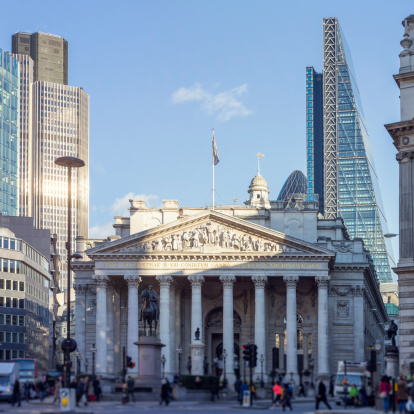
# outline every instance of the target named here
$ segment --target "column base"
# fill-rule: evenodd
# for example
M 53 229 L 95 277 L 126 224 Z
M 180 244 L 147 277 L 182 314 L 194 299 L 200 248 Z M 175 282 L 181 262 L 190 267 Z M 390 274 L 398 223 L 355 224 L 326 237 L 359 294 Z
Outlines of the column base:
M 204 359 L 204 352 L 205 344 L 200 341 L 195 341 L 190 345 L 191 351 L 192 376 L 193 375 L 203 375 L 204 373 L 204 369 L 203 365 Z

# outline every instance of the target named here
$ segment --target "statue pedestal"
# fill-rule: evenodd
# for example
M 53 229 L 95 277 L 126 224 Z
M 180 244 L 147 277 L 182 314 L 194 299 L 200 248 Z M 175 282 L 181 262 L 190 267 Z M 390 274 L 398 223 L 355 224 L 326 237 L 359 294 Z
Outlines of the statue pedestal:
M 397 347 L 395 346 L 389 346 L 387 352 L 385 356 L 386 364 L 386 375 L 394 379 L 398 379 L 399 371 L 399 352 Z
M 191 351 L 192 375 L 196 375 L 200 376 L 203 375 L 204 371 L 203 367 L 204 355 L 204 349 L 205 345 L 199 340 L 194 340 L 194 342 L 190 345 Z
M 133 343 L 139 347 L 138 350 L 139 355 L 138 357 L 139 367 L 138 376 L 135 380 L 135 387 L 140 388 L 145 391 L 151 392 L 155 394 L 159 395 L 161 384 L 161 348 L 166 345 L 160 343 L 160 339 L 150 336 L 144 336 L 139 338 L 140 341 Z

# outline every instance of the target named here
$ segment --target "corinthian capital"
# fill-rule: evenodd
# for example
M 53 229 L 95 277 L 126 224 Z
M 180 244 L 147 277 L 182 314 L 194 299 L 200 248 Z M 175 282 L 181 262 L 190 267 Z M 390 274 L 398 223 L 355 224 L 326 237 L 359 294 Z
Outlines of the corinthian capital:
M 97 285 L 102 286 L 106 286 L 109 281 L 109 277 L 105 275 L 93 275 L 92 278 L 96 283 Z
M 296 284 L 297 284 L 299 280 L 299 276 L 293 275 L 286 275 L 288 276 L 284 276 L 283 279 L 285 283 L 288 288 L 296 288 Z
M 73 289 L 74 289 L 76 294 L 79 294 L 86 293 L 88 289 L 88 285 L 82 284 L 78 284 L 78 283 L 73 285 Z
M 188 275 L 188 280 L 189 280 L 192 286 L 193 287 L 197 287 L 201 288 L 202 284 L 205 280 L 203 276 L 201 275 L 190 275 L 189 277 Z
M 326 288 L 327 288 L 328 285 L 330 280 L 330 276 L 324 275 L 326 276 L 317 276 L 316 275 L 315 280 L 319 287 Z
M 259 288 L 264 288 L 266 284 L 268 279 L 267 276 L 259 275 L 254 275 L 256 276 L 252 276 L 251 279 L 252 280 L 254 284 L 256 289 Z
M 234 282 L 236 281 L 236 277 L 232 275 L 224 275 L 219 277 L 220 281 L 223 283 L 223 287 L 226 288 L 233 287 Z
M 125 278 L 124 279 L 127 283 L 129 287 L 134 287 L 138 286 L 141 281 L 141 277 L 140 277 L 136 275 L 127 275 L 123 277 Z
M 173 281 L 173 280 L 172 276 L 168 275 L 158 275 L 157 277 L 156 275 L 156 280 L 159 282 L 161 287 L 170 287 L 170 286 Z

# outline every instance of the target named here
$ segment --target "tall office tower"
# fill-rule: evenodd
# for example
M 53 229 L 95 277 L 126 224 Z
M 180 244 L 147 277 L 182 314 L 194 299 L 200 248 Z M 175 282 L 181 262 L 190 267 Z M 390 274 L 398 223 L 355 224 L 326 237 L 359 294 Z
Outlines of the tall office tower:
M 308 171 L 308 197 L 311 202 L 317 197 L 319 200 L 319 212 L 324 214 L 324 192 L 323 188 L 324 178 L 323 174 L 324 170 L 323 135 L 323 75 L 316 72 L 313 67 L 306 67 L 306 101 L 307 105 L 306 110 L 307 151 L 306 155 Z
M 366 248 L 370 251 L 378 277 L 380 282 L 393 282 L 388 252 L 391 252 L 391 246 L 387 249 L 383 233 L 387 228 L 378 182 L 358 90 L 352 64 L 351 56 L 337 18 L 324 18 L 323 23 L 323 41 L 324 63 L 322 80 L 323 86 L 323 100 L 320 99 L 320 85 L 315 79 L 318 76 L 311 67 L 307 67 L 307 125 L 308 173 L 314 181 L 315 194 L 319 191 L 323 194 L 324 218 L 331 219 L 339 216 L 343 218 L 351 238 L 362 238 Z M 316 173 L 322 164 L 324 169 L 323 176 Z M 323 110 L 323 121 L 319 117 Z M 319 156 L 323 147 L 323 157 Z M 319 133 L 323 127 L 323 136 Z M 312 182 L 308 178 L 309 186 Z
M 19 150 L 18 146 L 19 134 L 19 62 L 7 53 L 0 49 L 0 147 L 1 153 L 0 164 L 1 172 L 0 177 L 1 181 L 0 194 L 0 214 L 14 216 L 18 216 L 18 201 L 19 197 L 18 190 L 19 169 L 18 162 Z
M 55 35 L 38 32 L 32 34 L 19 32 L 12 36 L 12 53 L 17 54 L 30 56 L 33 60 L 35 65 L 34 81 L 44 81 L 68 85 L 68 43 L 64 38 Z
M 11 55 L 20 62 L 20 132 L 19 149 L 20 153 L 19 158 L 19 216 L 33 217 L 33 193 L 32 189 L 33 185 L 33 113 L 32 87 L 34 80 L 34 62 L 29 56 L 15 54 Z
M 75 156 L 85 161 L 86 167 L 72 170 L 72 230 L 73 250 L 76 236 L 88 237 L 89 181 L 89 98 L 84 89 L 66 85 L 63 81 L 49 82 L 38 67 L 43 65 L 43 53 L 50 53 L 49 46 L 37 47 L 47 41 L 47 45 L 56 45 L 51 42 L 58 38 L 67 52 L 67 42 L 58 36 L 35 33 L 34 35 L 18 33 L 12 37 L 13 50 L 26 51 L 26 55 L 17 54 L 13 55 L 19 60 L 22 75 L 21 84 L 21 134 L 20 168 L 21 172 L 20 215 L 34 217 L 35 228 L 48 229 L 57 234 L 57 246 L 60 257 L 60 277 L 59 286 L 62 291 L 66 289 L 67 266 L 65 245 L 67 238 L 67 170 L 54 164 L 55 159 L 62 156 Z M 64 65 L 60 65 L 60 69 L 51 74 L 52 79 L 63 73 Z M 29 43 L 25 43 L 24 39 L 30 39 Z M 22 49 L 28 46 L 29 50 Z M 28 56 L 29 52 L 34 58 Z

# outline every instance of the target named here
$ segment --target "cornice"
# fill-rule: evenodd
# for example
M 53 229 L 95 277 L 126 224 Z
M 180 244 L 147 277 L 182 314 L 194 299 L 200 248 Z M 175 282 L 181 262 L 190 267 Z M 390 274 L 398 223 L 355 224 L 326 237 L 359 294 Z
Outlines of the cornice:
M 74 271 L 89 270 L 93 270 L 95 266 L 95 261 L 88 261 L 82 262 L 78 261 L 80 262 L 72 262 L 71 265 L 71 269 Z
M 399 88 L 402 80 L 406 80 L 411 78 L 412 79 L 414 80 L 414 72 L 406 72 L 408 73 L 404 73 L 393 75 L 393 76 Z
M 407 134 L 413 134 L 414 132 L 414 120 L 408 120 L 410 121 L 405 121 L 388 124 L 384 125 L 391 137 L 393 138 L 394 142 L 394 146 L 398 149 L 399 142 L 399 138 Z

